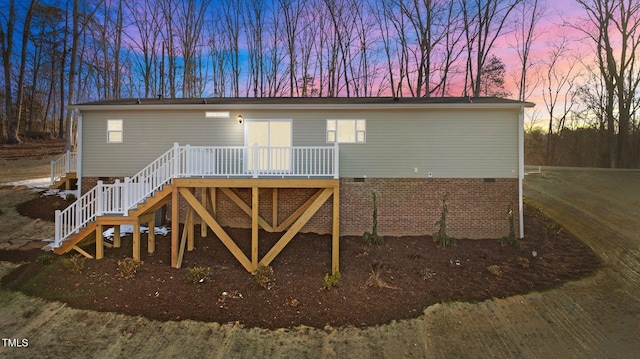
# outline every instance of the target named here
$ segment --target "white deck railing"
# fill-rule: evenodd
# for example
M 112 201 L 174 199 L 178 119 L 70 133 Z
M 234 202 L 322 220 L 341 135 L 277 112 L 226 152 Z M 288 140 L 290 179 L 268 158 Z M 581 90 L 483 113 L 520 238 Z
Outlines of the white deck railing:
M 75 173 L 77 169 L 76 152 L 67 151 L 64 155 L 57 159 L 58 160 L 51 161 L 51 174 L 50 172 L 51 185 L 55 185 L 56 181 L 60 179 L 69 173 Z
M 249 177 L 253 178 L 266 177 L 338 178 L 339 158 L 338 146 L 326 147 L 222 147 L 182 146 L 176 145 L 142 170 L 132 177 L 126 177 L 123 182 L 117 180 L 112 184 L 105 184 L 101 181 L 92 189 L 67 208 L 55 212 L 55 238 L 52 248 L 59 248 L 64 241 L 101 215 L 125 215 L 140 203 L 167 184 L 174 178 L 205 177 Z M 75 154 L 73 158 L 75 164 Z

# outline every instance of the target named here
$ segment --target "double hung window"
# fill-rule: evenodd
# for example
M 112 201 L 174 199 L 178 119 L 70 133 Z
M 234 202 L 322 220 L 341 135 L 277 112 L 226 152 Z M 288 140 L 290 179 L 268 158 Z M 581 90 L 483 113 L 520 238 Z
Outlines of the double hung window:
M 362 119 L 327 119 L 327 143 L 366 143 L 366 120 Z

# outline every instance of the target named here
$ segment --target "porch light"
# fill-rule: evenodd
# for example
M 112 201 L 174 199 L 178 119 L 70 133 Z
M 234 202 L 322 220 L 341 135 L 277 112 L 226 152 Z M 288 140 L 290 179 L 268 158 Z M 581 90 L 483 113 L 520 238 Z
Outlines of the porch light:
M 236 118 L 236 122 L 239 124 L 243 124 L 244 118 L 243 119 L 242 115 L 237 115 Z

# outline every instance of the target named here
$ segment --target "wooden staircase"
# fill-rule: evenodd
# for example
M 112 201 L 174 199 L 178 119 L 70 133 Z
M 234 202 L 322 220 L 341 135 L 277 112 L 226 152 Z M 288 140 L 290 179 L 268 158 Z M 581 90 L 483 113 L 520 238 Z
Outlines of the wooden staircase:
M 83 243 L 87 244 L 93 242 L 99 234 L 97 232 L 101 231 L 102 225 L 140 224 L 148 222 L 149 215 L 152 215 L 170 200 L 173 189 L 173 185 L 169 184 L 164 186 L 160 191 L 157 191 L 134 209 L 129 210 L 127 216 L 111 215 L 106 215 L 98 216 L 95 221 L 89 223 L 72 236 L 59 247 L 54 249 L 55 254 L 64 254 L 74 249 L 85 256 L 91 257 L 88 253 L 80 248 Z
M 73 188 L 76 183 L 77 179 L 77 176 L 75 172 L 70 172 L 72 173 L 67 173 L 63 176 L 55 180 L 55 182 L 49 187 L 52 189 L 60 189 L 69 190 Z

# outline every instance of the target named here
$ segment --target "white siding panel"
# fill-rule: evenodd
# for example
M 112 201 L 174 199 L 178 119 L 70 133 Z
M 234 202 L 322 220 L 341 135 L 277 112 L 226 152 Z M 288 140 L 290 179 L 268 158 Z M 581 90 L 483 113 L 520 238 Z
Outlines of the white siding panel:
M 373 177 L 390 178 L 427 177 L 429 171 L 437 178 L 518 178 L 518 110 L 461 110 L 457 109 L 417 110 L 406 109 L 395 111 L 356 111 L 352 110 L 312 111 L 276 111 L 272 110 L 230 111 L 230 118 L 205 118 L 204 111 L 177 111 L 83 112 L 83 176 L 132 176 L 178 142 L 182 145 L 239 146 L 244 145 L 244 126 L 235 123 L 235 116 L 240 113 L 246 119 L 292 119 L 292 146 L 329 146 L 326 141 L 326 119 L 366 119 L 366 144 L 340 144 L 340 177 Z M 120 144 L 106 144 L 106 119 L 122 119 L 124 123 L 124 142 Z
M 130 176 L 136 173 L 172 147 L 175 142 L 184 145 L 209 145 L 232 146 L 243 145 L 243 127 L 239 125 L 232 119 L 219 119 L 205 118 L 202 111 L 190 113 L 170 111 L 154 112 L 133 111 L 129 113 L 117 112 L 108 113 L 102 112 L 83 112 L 83 161 L 82 166 L 83 176 Z M 106 129 L 107 119 L 123 119 L 123 144 L 106 143 Z
M 342 177 L 427 177 L 430 171 L 434 177 L 447 178 L 477 178 L 496 177 L 517 178 L 518 158 L 518 117 L 516 111 L 488 111 L 484 112 L 452 111 L 435 111 L 420 113 L 405 112 L 390 114 L 374 114 L 367 118 L 367 143 L 363 145 L 342 145 L 340 171 Z

